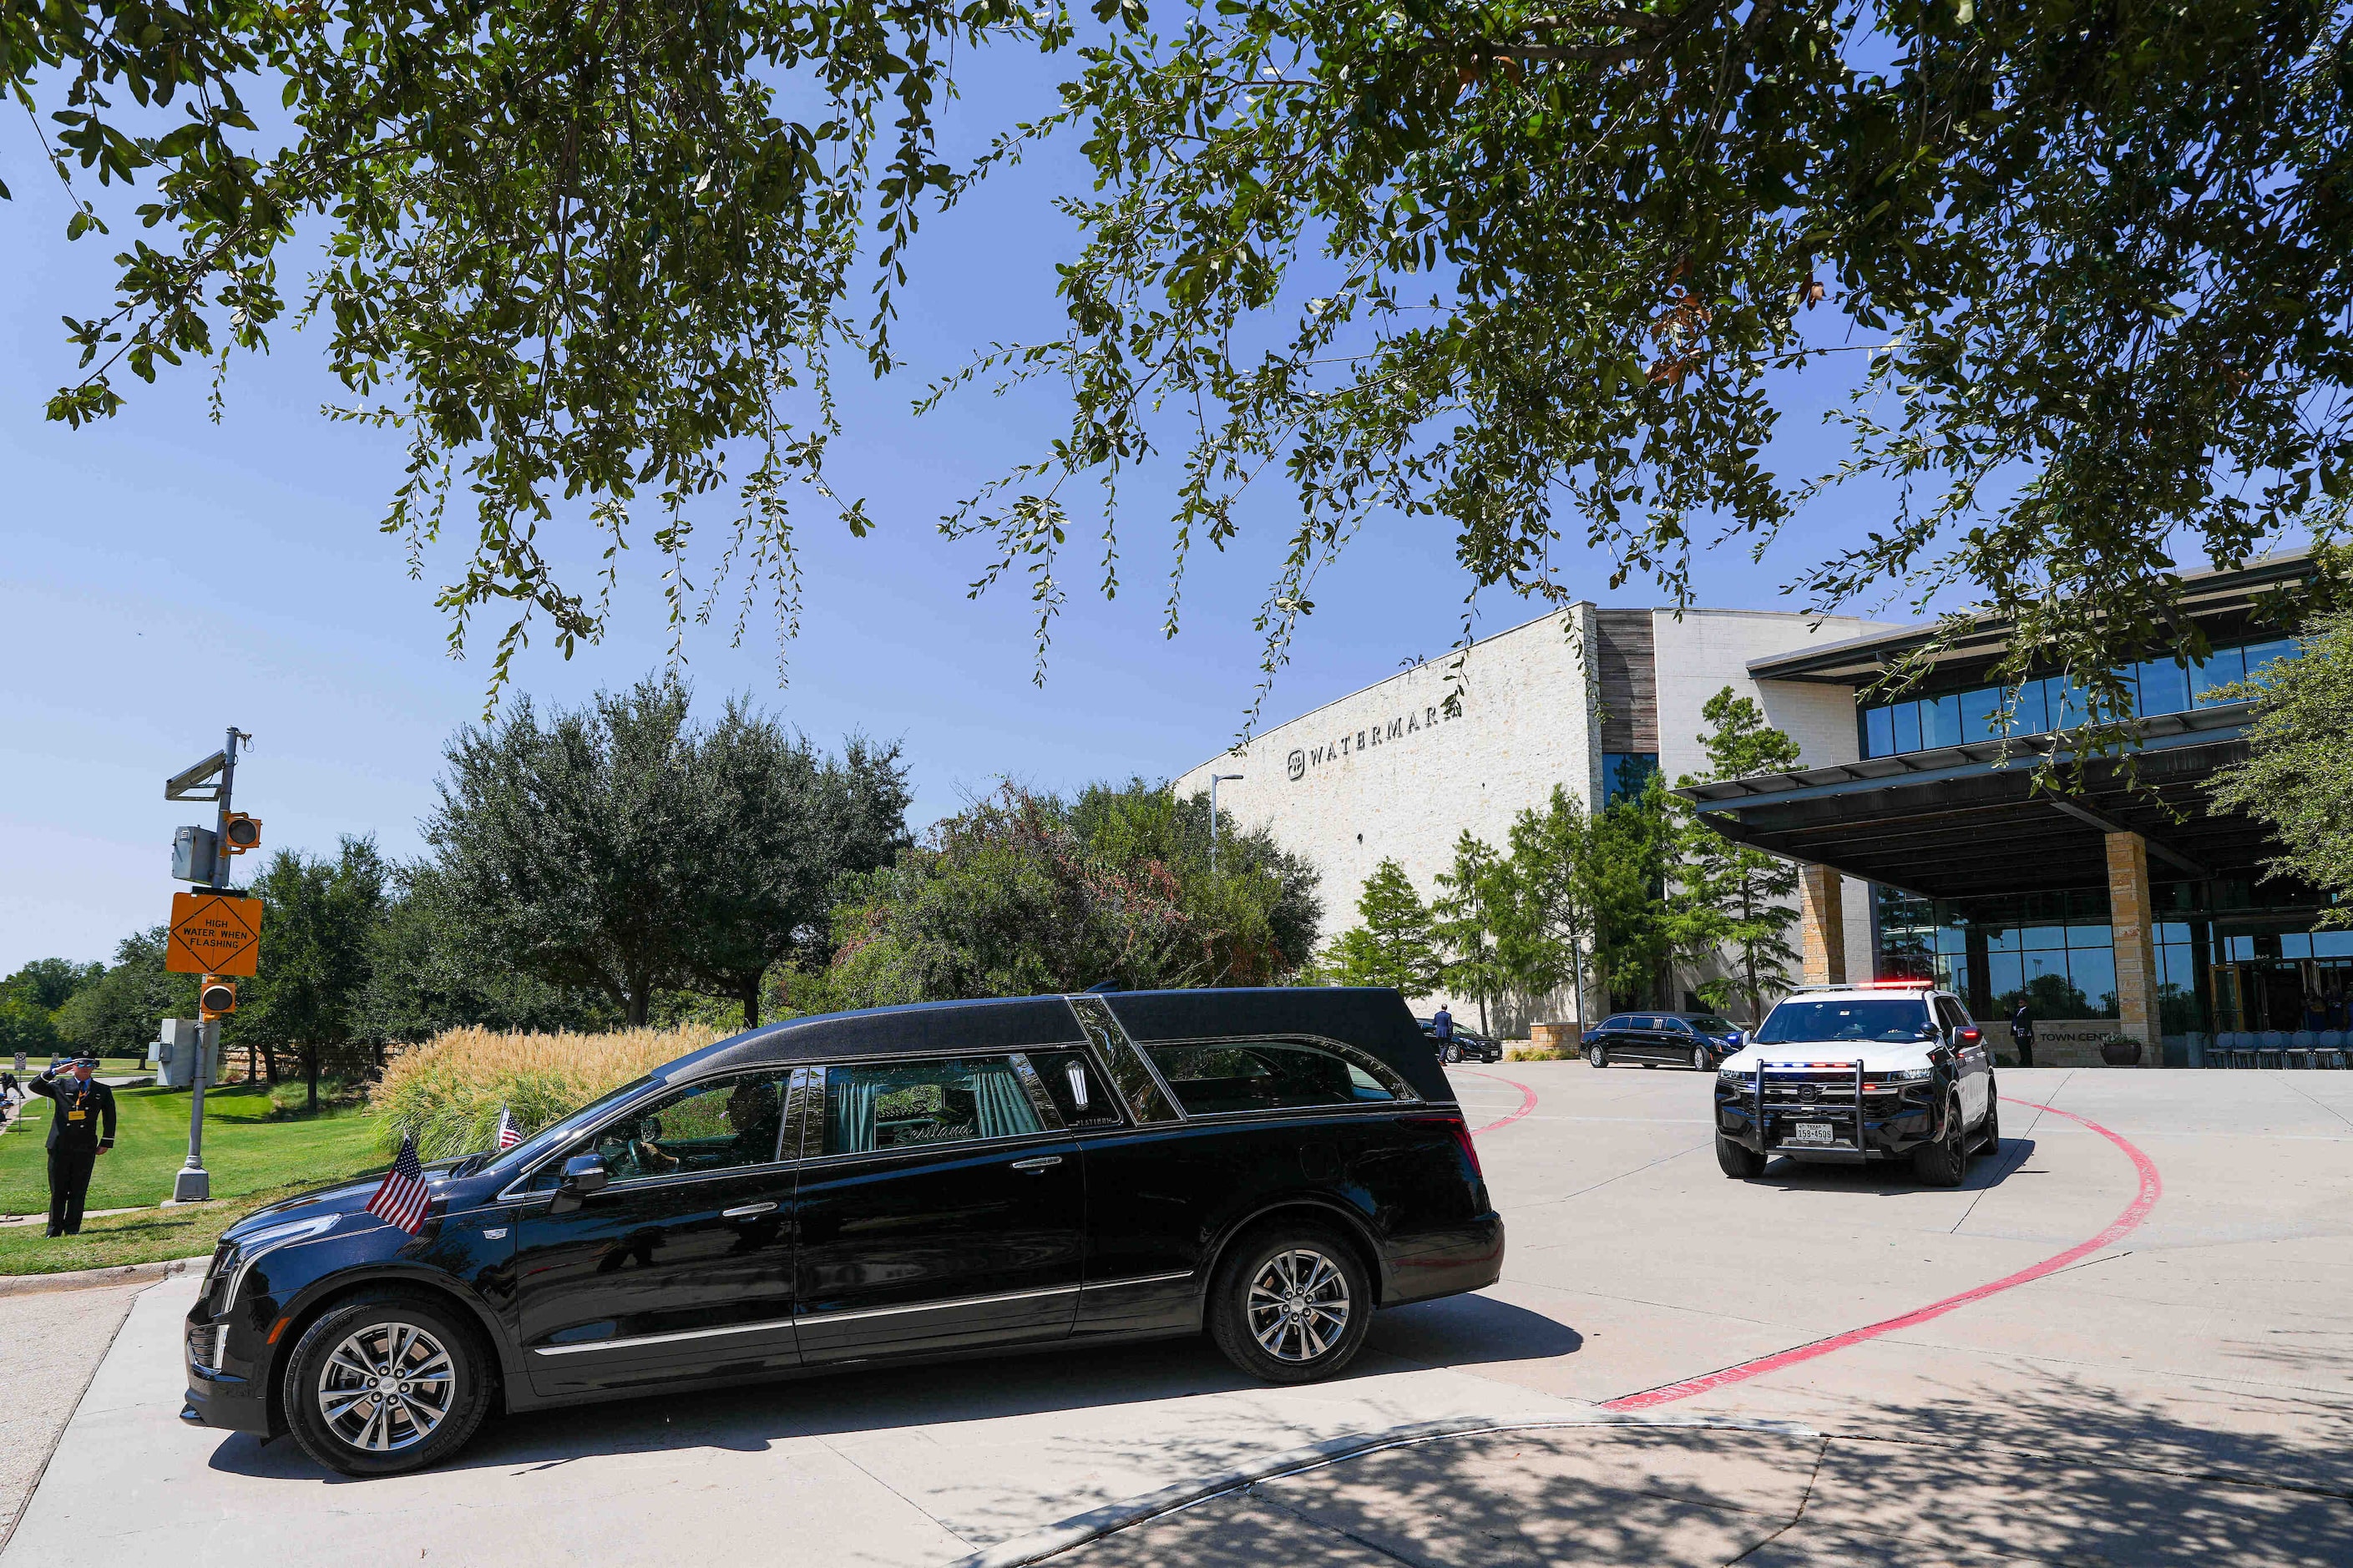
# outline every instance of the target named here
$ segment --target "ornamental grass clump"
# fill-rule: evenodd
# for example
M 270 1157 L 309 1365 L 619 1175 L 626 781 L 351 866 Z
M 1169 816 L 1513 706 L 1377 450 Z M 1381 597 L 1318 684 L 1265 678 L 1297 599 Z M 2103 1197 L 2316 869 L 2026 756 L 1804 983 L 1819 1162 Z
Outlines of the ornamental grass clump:
M 600 1034 L 497 1032 L 475 1026 L 451 1029 L 394 1059 L 372 1095 L 375 1107 L 383 1114 L 383 1137 L 387 1152 L 396 1149 L 404 1135 L 414 1135 L 421 1159 L 448 1158 L 493 1148 L 501 1107 L 510 1110 L 526 1136 L 613 1088 L 720 1037 L 722 1030 L 691 1023 L 671 1028 L 641 1027 Z

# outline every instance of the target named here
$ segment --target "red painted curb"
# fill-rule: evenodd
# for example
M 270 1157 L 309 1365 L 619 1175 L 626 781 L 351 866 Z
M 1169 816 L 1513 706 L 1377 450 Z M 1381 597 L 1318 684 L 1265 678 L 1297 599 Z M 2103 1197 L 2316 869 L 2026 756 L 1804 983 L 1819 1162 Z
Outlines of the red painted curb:
M 1623 1411 L 1642 1410 L 1682 1400 L 1800 1363 L 1898 1330 L 1922 1323 L 1962 1307 L 2050 1275 L 2119 1240 L 2139 1226 L 2162 1194 L 2162 1178 L 2150 1157 L 2116 1132 L 2072 1112 L 2005 1096 L 2010 1103 L 2039 1109 L 2068 1118 L 2107 1139 L 2132 1161 L 2140 1177 L 2137 1194 L 2105 1229 L 2088 1240 L 2009 1276 L 1894 1318 L 1682 1382 L 1637 1393 L 1603 1403 L 1601 1408 Z
M 1472 1130 L 1472 1135 L 1483 1134 L 1509 1125 L 1528 1115 L 1536 1107 L 1538 1096 L 1531 1087 L 1493 1074 L 1465 1068 L 1466 1074 L 1506 1084 L 1520 1090 L 1523 1097 L 1522 1102 L 1517 1109 L 1497 1121 Z

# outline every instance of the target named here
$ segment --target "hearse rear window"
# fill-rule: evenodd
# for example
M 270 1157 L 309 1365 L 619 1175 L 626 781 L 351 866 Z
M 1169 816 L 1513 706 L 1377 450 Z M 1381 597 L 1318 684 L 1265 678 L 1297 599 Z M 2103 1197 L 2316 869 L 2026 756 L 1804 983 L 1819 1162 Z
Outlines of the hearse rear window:
M 1149 1046 L 1145 1048 L 1187 1115 L 1391 1102 L 1397 1097 L 1369 1072 L 1331 1051 L 1299 1041 L 1270 1040 L 1197 1045 Z

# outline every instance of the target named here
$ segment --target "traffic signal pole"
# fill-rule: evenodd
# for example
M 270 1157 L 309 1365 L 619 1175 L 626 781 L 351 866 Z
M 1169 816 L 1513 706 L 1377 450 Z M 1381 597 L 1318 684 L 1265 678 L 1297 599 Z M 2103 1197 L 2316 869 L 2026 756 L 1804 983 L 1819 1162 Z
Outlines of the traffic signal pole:
M 213 1062 L 220 1049 L 221 1022 L 217 1017 L 206 1017 L 201 1022 L 196 1060 L 191 1079 L 192 1094 L 188 1151 L 184 1167 L 175 1174 L 172 1203 L 202 1202 L 209 1199 L 209 1175 L 202 1162 L 202 1137 L 205 1098 Z M 216 824 L 207 891 L 229 893 L 231 858 L 229 833 L 236 759 L 242 734 L 233 724 L 227 730 L 216 790 Z

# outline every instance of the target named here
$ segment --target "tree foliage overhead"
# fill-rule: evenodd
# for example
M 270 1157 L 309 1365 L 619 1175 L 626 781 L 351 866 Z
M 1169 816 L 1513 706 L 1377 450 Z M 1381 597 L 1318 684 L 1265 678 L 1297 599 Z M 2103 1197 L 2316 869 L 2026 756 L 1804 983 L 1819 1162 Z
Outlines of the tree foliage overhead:
M 1168 442 L 1184 449 L 1177 548 L 1233 538 L 1245 487 L 1273 468 L 1296 496 L 1289 558 L 1262 611 L 1272 669 L 1330 552 L 1385 510 L 1441 518 L 1477 583 L 1564 597 L 1551 557 L 1566 538 L 1684 593 L 1694 542 L 1770 542 L 1814 482 L 1765 466 L 1782 415 L 1846 390 L 1855 451 L 1831 480 L 1859 478 L 1883 523 L 1853 531 L 1792 584 L 1811 606 L 1957 586 L 2016 622 L 2007 674 L 2055 666 L 2084 675 L 2098 720 L 2127 711 L 2115 665 L 2154 649 L 2204 652 L 2166 574 L 2178 559 L 2232 564 L 2296 528 L 2336 529 L 2353 493 L 2352 5 L 2323 0 L 1593 0 L 1394 1 L 1229 0 L 1091 49 L 1060 115 L 1028 132 L 1079 126 L 1099 189 L 1068 200 L 1087 246 L 1060 275 L 1070 324 L 1060 340 L 1002 349 L 972 373 L 1044 377 L 1072 393 L 1069 435 L 964 521 L 995 535 L 1001 569 L 1051 574 L 1073 477 L 1113 478 Z
M 2353 213 L 2347 152 L 2353 0 L 1231 0 L 1147 16 L 1139 0 L 1103 0 L 1060 112 L 1009 132 L 982 168 L 1020 156 L 1034 135 L 1075 127 L 1099 184 L 1065 199 L 1084 252 L 1060 271 L 1068 333 L 991 354 L 972 374 L 1042 377 L 1071 397 L 1070 432 L 950 524 L 991 536 L 994 576 L 1027 571 L 1044 616 L 1059 602 L 1072 476 L 1114 477 L 1170 443 L 1184 448 L 1176 550 L 1235 538 L 1246 487 L 1272 468 L 1296 496 L 1286 561 L 1261 614 L 1271 666 L 1307 611 L 1319 563 L 1377 514 L 1440 518 L 1477 583 L 1556 596 L 1553 546 L 1580 538 L 1681 593 L 1694 541 L 1770 542 L 1812 484 L 1765 466 L 1783 413 L 1849 391 L 1856 477 L 1887 517 L 1795 576 L 1811 605 L 1959 586 L 2017 623 L 2009 671 L 2065 667 L 2087 680 L 2094 719 L 2123 715 L 2118 664 L 2154 651 L 2203 652 L 2165 574 L 2177 559 L 2232 563 L 2295 529 L 2336 530 L 2353 494 Z M 86 360 L 50 413 L 82 422 L 120 405 L 119 374 L 263 347 L 289 315 L 321 321 L 353 416 L 400 427 L 410 468 L 384 520 L 424 555 L 454 491 L 474 509 L 466 563 L 439 591 L 459 639 L 480 610 L 511 605 L 493 680 L 536 614 L 565 647 L 601 630 L 607 584 L 559 577 L 557 541 L 617 550 L 647 508 L 674 626 L 709 611 L 723 571 L 767 586 L 788 632 L 798 605 L 785 485 L 823 476 L 833 349 L 891 363 L 887 328 L 921 213 L 967 188 L 934 145 L 956 55 L 992 42 L 1057 50 L 1077 37 L 1060 5 L 991 0 L 700 0 L 690 6 L 353 0 L 292 8 L 234 0 L 47 0 L 0 9 L 0 71 L 72 188 L 71 235 L 121 231 L 114 300 L 68 324 Z M 280 279 L 298 232 L 324 238 L 325 259 L 296 286 Z M 699 525 L 722 537 L 691 575 L 686 552 Z M 138 183 L 133 214 L 101 186 Z
M 2216 811 L 2242 811 L 2270 827 L 2282 851 L 2266 864 L 2271 874 L 2306 883 L 2337 900 L 2316 923 L 2333 927 L 2353 925 L 2353 759 L 2344 742 L 2353 731 L 2353 612 L 2337 612 L 2315 623 L 2303 641 L 2301 658 L 2274 661 L 2250 689 L 2260 703 L 2249 735 L 2250 757 L 2218 776 L 2211 794 Z
M 649 504 L 674 624 L 698 612 L 683 563 L 698 498 L 733 488 L 733 548 L 717 553 L 773 590 L 787 627 L 798 605 L 785 485 L 818 475 L 832 422 L 828 355 L 845 342 L 879 367 L 888 363 L 891 297 L 924 203 L 951 179 L 932 145 L 955 51 L 1001 34 L 1051 44 L 1065 35 L 1059 8 L 1003 0 L 698 0 L 689 5 L 367 0 L 287 7 L 241 0 L 46 0 L 0 7 L 0 83 L 31 113 L 73 202 L 69 237 L 127 229 L 111 304 L 68 323 L 82 374 L 50 400 L 51 416 L 79 424 L 121 405 L 117 375 L 262 348 L 289 313 L 327 327 L 329 363 L 353 398 L 341 414 L 403 430 L 409 469 L 383 521 L 420 551 L 439 534 L 452 488 L 471 500 L 471 561 L 439 595 L 460 641 L 474 612 L 507 600 L 517 611 L 497 647 L 501 676 L 533 611 L 546 616 L 564 648 L 600 633 L 603 597 L 557 576 L 540 530 L 591 525 L 618 548 L 636 508 Z M 103 185 L 144 184 L 132 229 Z M 280 279 L 281 262 L 308 267 L 323 231 L 324 259 L 295 287 Z M 861 267 L 871 268 L 872 305 L 857 303 Z M 730 444 L 749 448 L 749 467 L 729 474 Z

